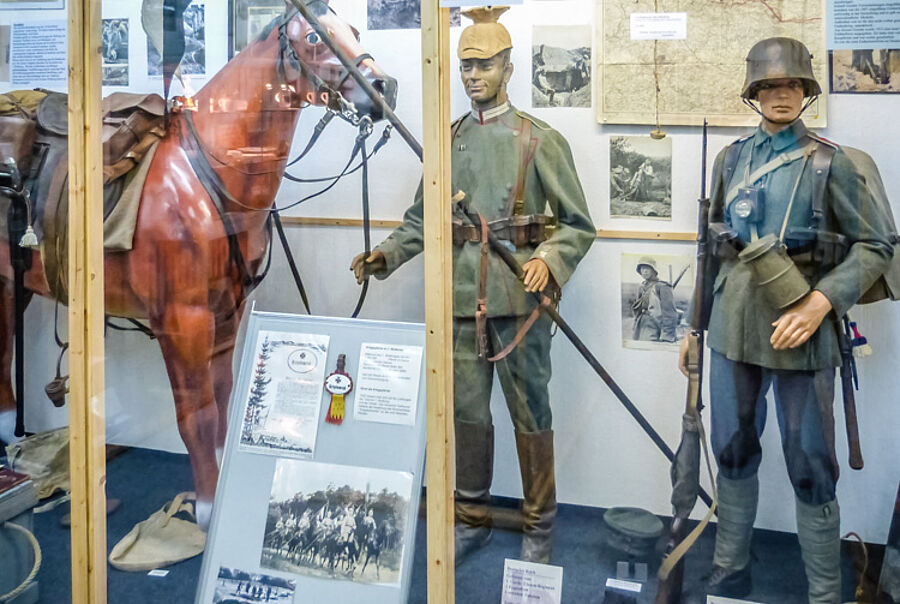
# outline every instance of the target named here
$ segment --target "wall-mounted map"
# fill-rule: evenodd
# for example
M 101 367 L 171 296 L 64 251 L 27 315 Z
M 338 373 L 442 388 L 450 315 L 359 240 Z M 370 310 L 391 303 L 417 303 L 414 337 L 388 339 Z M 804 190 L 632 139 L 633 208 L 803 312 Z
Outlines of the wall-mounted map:
M 595 35 L 597 120 L 602 124 L 657 124 L 656 109 L 662 125 L 700 125 L 706 116 L 711 126 L 754 126 L 759 119 L 739 98 L 744 76 L 746 54 L 755 41 L 774 36 L 785 36 L 799 39 L 807 45 L 813 55 L 814 71 L 824 90 L 827 79 L 824 25 L 825 8 L 822 0 L 655 0 L 596 0 L 596 28 Z M 631 13 L 687 12 L 687 38 L 682 40 L 631 40 Z M 805 112 L 804 121 L 808 126 L 821 127 L 825 125 L 825 102 L 823 97 Z

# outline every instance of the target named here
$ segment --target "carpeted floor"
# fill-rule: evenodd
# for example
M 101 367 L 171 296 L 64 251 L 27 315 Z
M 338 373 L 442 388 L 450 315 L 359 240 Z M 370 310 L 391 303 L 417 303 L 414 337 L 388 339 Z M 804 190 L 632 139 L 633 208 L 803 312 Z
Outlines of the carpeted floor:
M 108 463 L 108 496 L 122 499 L 121 508 L 108 518 L 109 549 L 136 524 L 158 509 L 178 492 L 192 488 L 190 467 L 186 456 L 132 448 Z M 561 505 L 556 525 L 553 563 L 564 568 L 563 603 L 602 604 L 606 579 L 615 575 L 617 561 L 626 558 L 603 545 L 601 535 L 603 509 Z M 754 590 L 749 599 L 759 602 L 789 604 L 805 602 L 806 583 L 796 536 L 792 534 L 756 530 L 754 538 Z M 109 604 L 140 604 L 144 603 L 189 604 L 193 602 L 201 564 L 201 557 L 168 567 L 169 573 L 166 577 L 152 577 L 144 573 L 126 573 L 109 568 L 108 599 Z M 488 547 L 476 553 L 457 569 L 456 601 L 461 604 L 499 603 L 504 557 L 517 558 L 521 535 L 511 531 L 496 530 Z M 69 531 L 60 526 L 59 519 L 69 510 L 66 504 L 36 517 L 35 528 L 44 553 L 44 562 L 39 575 L 41 602 L 57 604 L 71 601 Z M 700 576 L 707 571 L 711 560 L 714 530 L 707 530 L 687 559 L 684 603 L 705 602 L 699 592 Z M 417 533 L 410 603 L 426 603 L 425 520 L 421 519 Z M 844 542 L 844 601 L 851 601 L 859 571 L 853 569 L 853 559 L 859 556 L 859 546 Z M 638 602 L 653 602 L 657 561 L 649 567 L 650 578 L 639 598 Z M 880 568 L 880 548 L 870 548 L 871 568 Z

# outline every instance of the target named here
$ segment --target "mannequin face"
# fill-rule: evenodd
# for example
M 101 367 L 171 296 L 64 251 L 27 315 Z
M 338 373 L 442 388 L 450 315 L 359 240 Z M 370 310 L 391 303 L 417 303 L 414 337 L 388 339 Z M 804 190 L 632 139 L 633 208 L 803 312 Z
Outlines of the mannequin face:
M 506 88 L 513 71 L 513 65 L 504 58 L 504 53 L 499 53 L 488 59 L 461 59 L 460 64 L 460 75 L 467 95 L 471 100 L 474 107 L 481 110 L 486 110 L 501 104 L 507 100 Z
M 759 88 L 756 96 L 763 116 L 763 125 L 766 130 L 773 133 L 782 130 L 798 118 L 802 110 L 804 97 L 803 83 L 798 79 L 783 78 L 766 81 Z

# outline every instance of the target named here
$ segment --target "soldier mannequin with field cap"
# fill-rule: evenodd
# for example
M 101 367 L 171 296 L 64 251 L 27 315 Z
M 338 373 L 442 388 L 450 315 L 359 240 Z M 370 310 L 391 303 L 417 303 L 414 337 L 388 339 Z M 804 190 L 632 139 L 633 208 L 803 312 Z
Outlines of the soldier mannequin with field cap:
M 758 500 L 758 470 L 762 454 L 759 438 L 766 423 L 766 391 L 773 389 L 785 461 L 795 495 L 797 527 L 811 603 L 840 604 L 840 516 L 835 494 L 839 468 L 834 449 L 833 408 L 835 368 L 841 365 L 839 320 L 889 268 L 893 252 L 889 221 L 868 188 L 857 164 L 844 149 L 807 131 L 799 115 L 822 92 L 813 74 L 810 53 L 801 42 L 786 37 L 760 40 L 749 52 L 742 98 L 763 117 L 755 133 L 737 140 L 720 153 L 714 165 L 709 223 L 714 256 L 709 259 L 703 298 L 710 358 L 711 443 L 718 465 L 718 522 L 712 572 L 707 578 L 707 593 L 741 599 L 751 592 L 750 545 Z M 768 279 L 758 259 L 767 245 L 786 269 Z M 686 376 L 687 338 L 681 348 L 680 367 Z
M 551 319 L 536 310 L 535 291 L 554 300 L 596 237 L 567 141 L 551 127 L 511 106 L 505 89 L 513 73 L 510 33 L 496 20 L 506 7 L 472 9 L 462 13 L 475 21 L 461 33 L 458 50 L 461 80 L 471 101 L 471 110 L 452 124 L 452 186 L 454 194 L 463 191 L 470 210 L 477 213 L 524 267 L 521 282 L 489 248 L 480 229 L 457 217 L 453 225 L 454 400 L 457 469 L 456 494 L 456 547 L 457 562 L 486 543 L 491 534 L 490 495 L 493 465 L 494 432 L 490 408 L 492 378 L 496 368 L 514 427 L 524 494 L 522 560 L 547 563 L 552 552 L 552 526 L 556 511 L 553 436 L 549 399 Z M 368 256 L 358 254 L 351 266 L 359 281 L 371 273 L 381 280 L 422 251 L 423 192 L 421 183 L 412 206 L 406 211 L 402 224 Z

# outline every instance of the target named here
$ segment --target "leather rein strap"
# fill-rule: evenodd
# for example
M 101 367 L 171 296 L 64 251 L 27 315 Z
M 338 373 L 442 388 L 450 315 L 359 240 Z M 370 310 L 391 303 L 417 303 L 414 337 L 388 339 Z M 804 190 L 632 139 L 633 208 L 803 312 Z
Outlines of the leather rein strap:
M 271 214 L 267 219 L 270 248 L 266 267 L 260 275 L 254 276 L 249 271 L 238 240 L 237 233 L 225 205 L 226 200 L 245 208 L 245 204 L 230 195 L 221 179 L 210 164 L 202 148 L 202 144 L 194 123 L 192 111 L 183 111 L 181 114 L 185 127 L 180 129 L 182 145 L 191 166 L 213 203 L 221 219 L 228 240 L 229 260 L 236 265 L 243 287 L 240 303 L 256 288 L 268 272 L 271 260 L 271 231 L 272 223 Z

